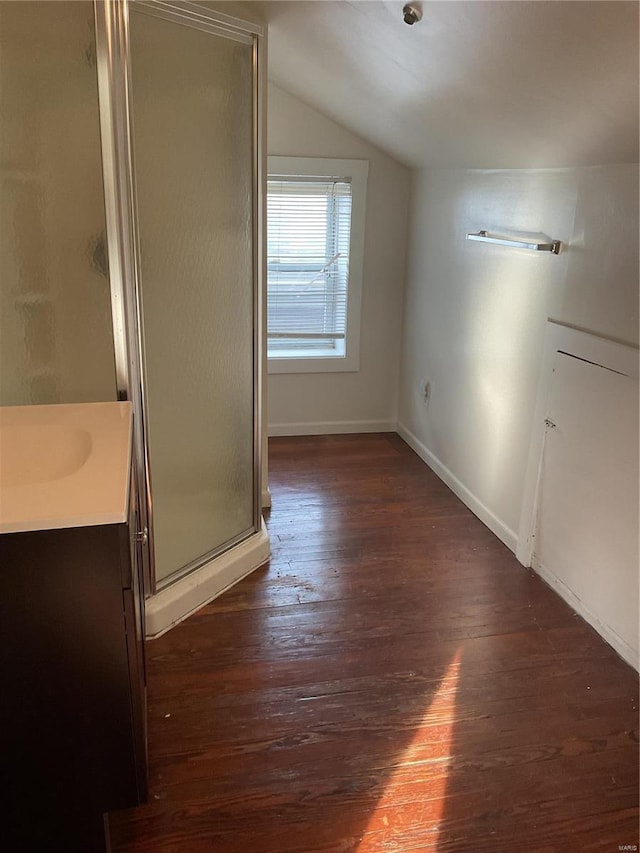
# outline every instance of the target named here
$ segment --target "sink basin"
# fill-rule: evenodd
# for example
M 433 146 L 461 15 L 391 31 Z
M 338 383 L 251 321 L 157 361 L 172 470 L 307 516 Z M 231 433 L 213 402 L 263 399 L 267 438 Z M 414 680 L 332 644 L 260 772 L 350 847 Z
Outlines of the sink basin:
M 110 402 L 40 406 L 0 407 L 0 533 L 10 533 L 116 523 L 127 521 L 132 422 L 131 405 L 127 402 Z
M 4 488 L 48 482 L 72 475 L 84 465 L 91 453 L 92 441 L 90 433 L 85 429 L 51 425 L 46 429 L 46 443 L 43 439 L 43 427 L 26 425 L 21 427 L 15 426 L 7 426 L 1 431 L 0 454 L 0 481 Z

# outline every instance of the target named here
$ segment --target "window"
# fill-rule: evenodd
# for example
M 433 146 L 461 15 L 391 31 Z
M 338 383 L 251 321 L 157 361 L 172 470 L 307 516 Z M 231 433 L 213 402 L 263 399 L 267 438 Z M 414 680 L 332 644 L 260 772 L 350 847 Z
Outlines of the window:
M 269 372 L 299 372 L 356 371 L 359 366 L 359 335 L 367 161 L 270 157 L 267 196 L 267 315 Z

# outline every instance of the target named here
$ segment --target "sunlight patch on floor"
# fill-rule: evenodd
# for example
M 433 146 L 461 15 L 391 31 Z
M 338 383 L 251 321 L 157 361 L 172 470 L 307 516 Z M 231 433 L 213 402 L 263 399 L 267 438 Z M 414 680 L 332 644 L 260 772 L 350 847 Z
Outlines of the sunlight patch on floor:
M 439 830 L 443 817 L 456 718 L 456 703 L 461 667 L 462 650 L 458 650 L 446 670 L 421 721 L 417 723 L 413 736 L 408 744 L 399 755 L 357 848 L 357 853 L 379 850 L 382 835 L 390 849 L 396 849 L 393 845 L 397 836 L 398 850 L 402 850 L 402 837 L 406 838 L 408 833 L 427 847 L 437 847 Z

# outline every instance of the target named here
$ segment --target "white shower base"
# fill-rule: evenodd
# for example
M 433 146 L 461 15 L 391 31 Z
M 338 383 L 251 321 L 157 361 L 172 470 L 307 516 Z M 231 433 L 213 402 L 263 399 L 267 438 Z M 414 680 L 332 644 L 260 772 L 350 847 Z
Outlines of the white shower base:
M 261 530 L 160 592 L 146 600 L 145 610 L 146 634 L 148 639 L 158 637 L 180 622 L 268 560 L 270 555 L 269 537 L 263 520 Z

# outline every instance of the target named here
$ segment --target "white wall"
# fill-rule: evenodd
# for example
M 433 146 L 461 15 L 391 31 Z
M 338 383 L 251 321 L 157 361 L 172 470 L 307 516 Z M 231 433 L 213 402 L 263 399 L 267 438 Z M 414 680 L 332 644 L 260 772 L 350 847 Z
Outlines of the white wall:
M 319 431 L 362 431 L 368 429 L 395 429 L 397 408 L 397 390 L 406 248 L 410 172 L 387 155 L 295 98 L 270 84 L 268 96 L 268 152 L 272 155 L 365 159 L 369 161 L 362 302 L 360 370 L 356 372 L 317 374 L 281 374 L 268 376 L 269 425 L 271 433 L 286 434 Z
M 556 170 L 472 171 L 417 171 L 413 187 L 400 390 L 399 417 L 402 432 L 486 523 L 515 551 L 546 319 L 551 317 L 624 342 L 638 343 L 638 167 L 634 165 Z M 560 257 L 465 241 L 465 232 L 483 229 L 499 232 L 544 232 L 571 245 Z M 431 398 L 425 403 L 421 389 L 426 379 L 431 383 Z
M 578 194 L 565 293 L 559 320 L 628 344 L 638 345 L 638 165 L 623 165 L 617 166 L 582 169 L 577 172 Z
M 0 55 L 0 77 L 3 82 L 3 114 L 0 129 L 0 148 L 3 162 L 0 213 L 0 404 L 9 405 L 107 401 L 116 398 L 116 389 L 109 284 L 106 275 L 97 270 L 93 254 L 101 238 L 104 246 L 105 226 L 95 60 L 90 59 L 95 46 L 91 36 L 94 16 L 92 3 L 86 2 L 0 4 L 0 29 L 4 38 Z

